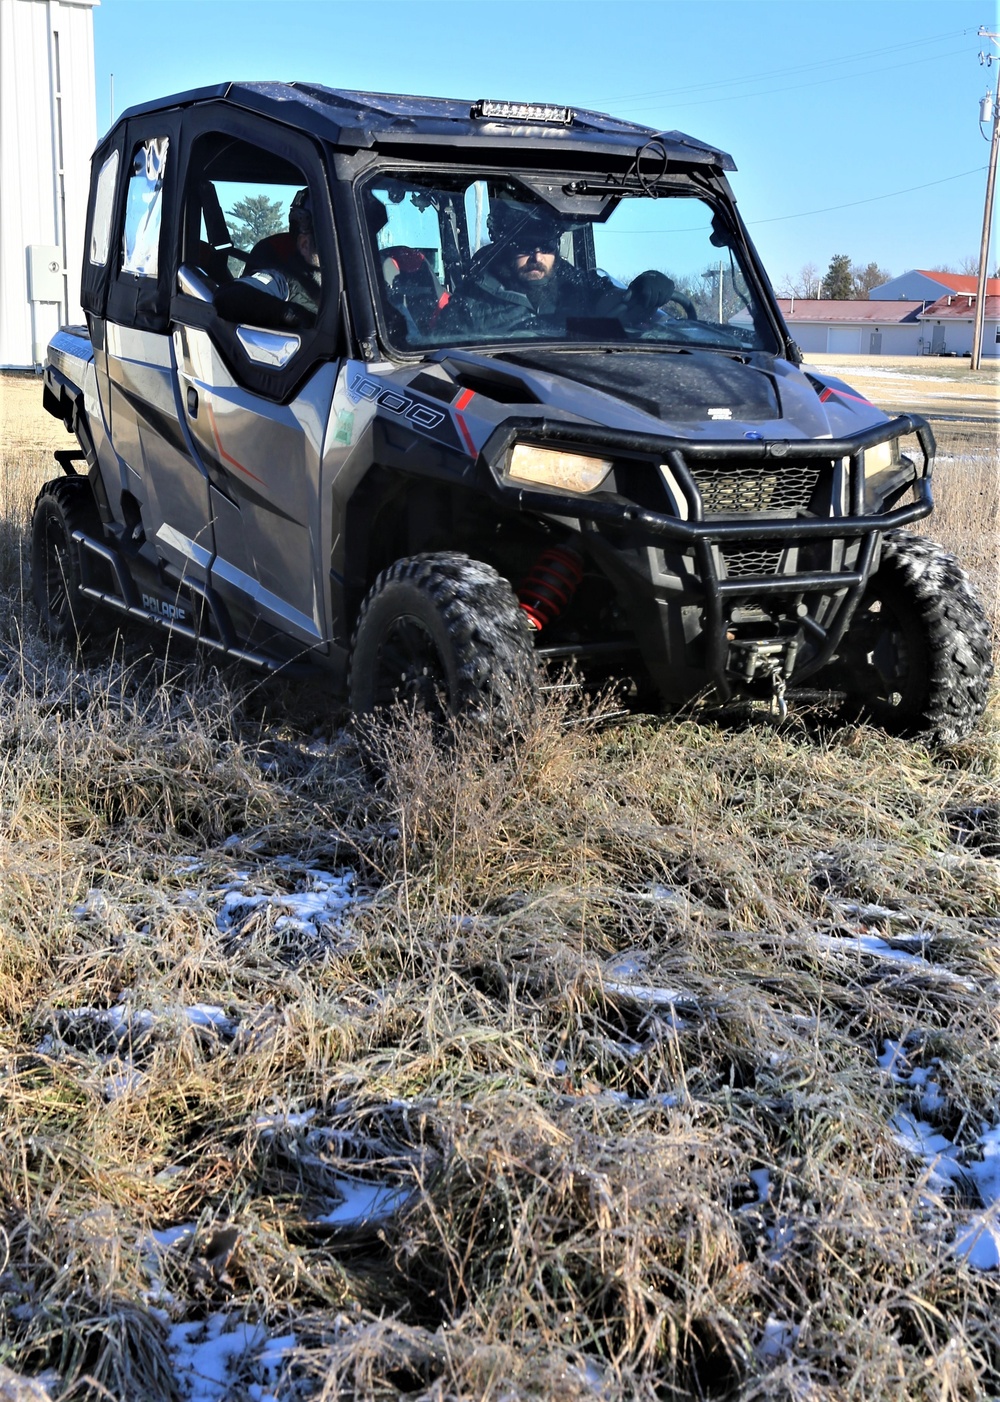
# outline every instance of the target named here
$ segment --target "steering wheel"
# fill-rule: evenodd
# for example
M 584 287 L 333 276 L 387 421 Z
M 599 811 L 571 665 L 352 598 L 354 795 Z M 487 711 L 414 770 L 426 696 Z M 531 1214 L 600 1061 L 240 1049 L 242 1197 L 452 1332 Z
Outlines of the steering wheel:
M 685 318 L 691 320 L 699 320 L 698 313 L 693 302 L 685 295 L 675 290 L 660 307 L 664 307 L 674 304 L 680 307 L 684 313 Z

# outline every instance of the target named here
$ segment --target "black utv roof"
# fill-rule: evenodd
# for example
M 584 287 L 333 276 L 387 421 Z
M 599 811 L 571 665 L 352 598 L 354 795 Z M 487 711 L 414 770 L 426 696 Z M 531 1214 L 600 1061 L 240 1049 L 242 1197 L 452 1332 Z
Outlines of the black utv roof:
M 540 104 L 490 102 L 337 90 L 312 83 L 260 82 L 224 83 L 180 93 L 128 109 L 119 120 L 205 102 L 225 102 L 260 113 L 337 145 L 357 149 L 415 144 L 508 146 L 513 142 L 533 147 L 571 146 L 577 150 L 607 151 L 610 147 L 633 153 L 637 146 L 654 139 L 661 143 L 668 159 L 691 164 L 712 165 L 724 171 L 736 170 L 730 155 L 678 131 L 663 132 L 597 112 L 581 109 L 548 108 Z

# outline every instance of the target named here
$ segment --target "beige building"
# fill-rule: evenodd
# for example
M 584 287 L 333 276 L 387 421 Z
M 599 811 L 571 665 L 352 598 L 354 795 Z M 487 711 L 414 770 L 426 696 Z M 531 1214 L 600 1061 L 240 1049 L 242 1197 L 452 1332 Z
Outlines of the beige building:
M 60 324 L 83 320 L 79 303 L 80 273 L 89 184 L 89 162 L 97 137 L 92 9 L 100 0 L 0 0 L 0 368 L 29 368 L 40 363 L 50 336 Z

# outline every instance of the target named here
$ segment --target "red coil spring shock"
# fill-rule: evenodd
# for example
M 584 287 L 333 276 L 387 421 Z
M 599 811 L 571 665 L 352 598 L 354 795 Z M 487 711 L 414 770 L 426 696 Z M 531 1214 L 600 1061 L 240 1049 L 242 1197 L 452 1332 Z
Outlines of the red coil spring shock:
M 543 552 L 515 591 L 532 628 L 538 631 L 550 624 L 561 614 L 572 598 L 583 578 L 583 561 L 574 549 L 566 546 L 553 546 Z

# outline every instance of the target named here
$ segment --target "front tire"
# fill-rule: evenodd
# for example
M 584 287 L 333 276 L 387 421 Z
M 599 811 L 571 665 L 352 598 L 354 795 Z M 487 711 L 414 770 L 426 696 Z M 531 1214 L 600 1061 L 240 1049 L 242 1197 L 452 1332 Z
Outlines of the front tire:
M 958 560 L 933 541 L 897 530 L 884 536 L 879 567 L 872 577 L 840 649 L 838 671 L 848 695 L 847 710 L 896 734 L 922 738 L 934 743 L 952 743 L 968 735 L 985 708 L 993 669 L 990 635 L 986 616 Z
M 102 529 L 89 481 L 81 477 L 63 477 L 44 483 L 33 508 L 31 542 L 31 568 L 32 590 L 43 630 L 50 638 L 71 648 L 79 646 L 93 629 L 98 606 L 80 592 L 82 582 L 78 547 L 72 538 L 74 531 L 81 530 L 92 536 L 101 537 Z
M 536 664 L 529 626 L 508 582 L 491 567 L 460 554 L 435 553 L 401 559 L 379 575 L 362 606 L 354 638 L 349 683 L 350 704 L 356 715 L 366 715 L 399 704 L 442 721 L 448 714 L 483 722 L 493 717 L 510 727 L 531 701 L 536 685 Z

